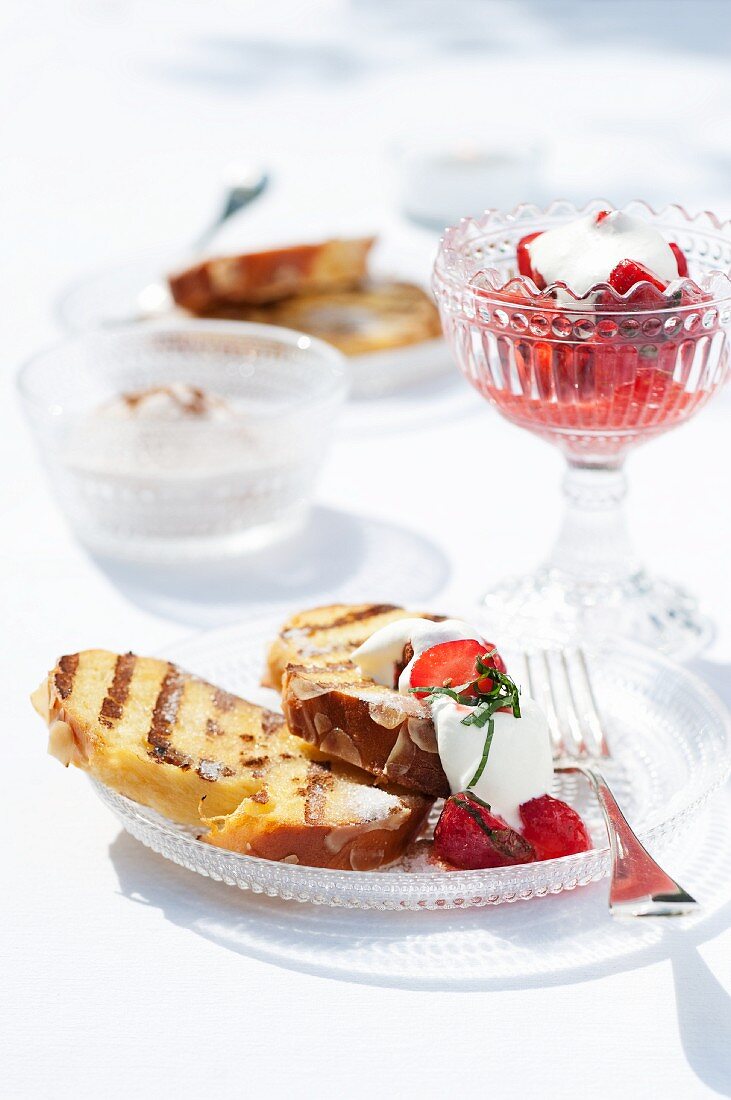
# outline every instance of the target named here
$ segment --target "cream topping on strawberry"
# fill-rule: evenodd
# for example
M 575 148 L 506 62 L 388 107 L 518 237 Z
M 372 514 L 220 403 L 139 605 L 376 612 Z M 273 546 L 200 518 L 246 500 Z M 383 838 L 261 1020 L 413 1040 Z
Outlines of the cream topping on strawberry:
M 398 690 L 403 694 L 410 694 L 411 672 L 415 662 L 422 653 L 440 643 L 455 640 L 475 640 L 486 645 L 485 639 L 464 621 L 452 619 L 437 622 L 422 618 L 413 617 L 395 621 L 381 628 L 368 638 L 355 652 L 352 659 L 363 675 L 385 686 L 394 687 L 394 669 L 403 665 L 404 648 L 410 643 L 413 655 L 400 674 L 398 680 Z
M 550 736 L 545 716 L 536 702 L 523 696 L 520 703 L 521 717 L 516 719 L 512 713 L 500 711 L 493 716 L 494 726 L 487 765 L 476 783 L 470 784 L 479 767 L 483 752 L 486 730 L 462 724 L 473 708 L 458 704 L 447 697 L 436 697 L 432 705 L 432 713 L 437 735 L 437 744 L 442 765 L 453 793 L 469 789 L 490 806 L 515 830 L 521 829 L 520 805 L 550 791 L 553 779 L 553 767 Z
M 487 725 L 465 724 L 464 720 L 475 714 L 475 708 L 445 695 L 426 696 L 436 731 L 439 756 L 453 794 L 468 789 L 493 807 L 511 827 L 518 829 L 521 823 L 519 808 L 522 803 L 547 793 L 551 789 L 553 774 L 550 734 L 544 714 L 532 699 L 520 698 L 520 717 L 500 709 L 491 716 L 491 731 Z M 477 691 L 490 690 L 493 685 L 488 672 L 479 679 L 476 661 L 479 655 L 485 665 L 504 673 L 506 667 L 492 645 L 464 621 L 450 619 L 440 622 L 411 617 L 388 624 L 373 634 L 352 656 L 362 674 L 386 686 L 397 687 L 401 694 L 410 695 L 419 687 L 452 688 L 457 691 L 477 679 Z M 489 733 L 490 739 L 486 762 L 481 769 Z
M 534 236 L 525 246 L 532 271 L 544 285 L 559 282 L 565 283 L 577 298 L 585 295 L 595 284 L 608 282 L 617 265 L 626 260 L 635 262 L 666 284 L 679 277 L 678 261 L 675 253 L 662 234 L 646 222 L 620 211 L 591 214 Z

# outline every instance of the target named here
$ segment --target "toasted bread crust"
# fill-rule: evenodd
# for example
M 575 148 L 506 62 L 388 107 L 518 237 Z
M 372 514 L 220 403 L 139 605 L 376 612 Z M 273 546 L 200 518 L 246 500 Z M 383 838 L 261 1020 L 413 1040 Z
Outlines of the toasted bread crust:
M 249 703 L 192 676 L 167 662 L 96 650 L 62 657 L 32 699 L 49 726 L 49 750 L 66 765 L 71 763 L 87 771 L 118 792 L 178 822 L 211 829 L 202 839 L 217 845 L 271 858 L 325 866 L 368 868 L 398 856 L 420 828 L 431 804 L 429 799 L 403 792 L 376 790 L 366 775 L 341 763 L 329 764 L 320 752 L 290 733 L 281 715 Z
M 258 305 L 277 301 L 304 292 L 348 290 L 365 277 L 367 256 L 375 237 L 348 240 L 333 240 L 245 254 L 206 259 L 168 277 L 171 293 L 176 304 L 191 312 L 199 314 L 221 307 L 240 305 Z
M 353 825 L 313 825 L 307 828 L 273 824 L 270 829 L 260 817 L 253 825 L 247 817 L 251 799 L 232 815 L 219 821 L 209 821 L 210 832 L 205 839 L 213 845 L 266 859 L 346 870 L 371 870 L 397 859 L 423 826 L 432 802 L 410 792 L 401 792 L 401 807 L 384 819 Z
M 443 616 L 410 611 L 396 605 L 371 603 L 354 605 L 336 604 L 313 608 L 294 615 L 283 624 L 279 634 L 270 645 L 263 680 L 264 685 L 279 691 L 286 666 L 292 664 L 322 668 L 336 666 L 349 660 L 354 650 L 377 630 L 391 622 L 402 618 L 418 616 L 439 621 Z
M 380 783 L 393 783 L 435 797 L 447 797 L 451 791 L 438 754 L 435 728 L 427 707 L 418 701 L 361 679 L 354 665 L 345 664 L 328 670 L 289 665 L 285 672 L 282 687 L 282 706 L 291 731 L 333 757 L 344 760 L 373 774 Z

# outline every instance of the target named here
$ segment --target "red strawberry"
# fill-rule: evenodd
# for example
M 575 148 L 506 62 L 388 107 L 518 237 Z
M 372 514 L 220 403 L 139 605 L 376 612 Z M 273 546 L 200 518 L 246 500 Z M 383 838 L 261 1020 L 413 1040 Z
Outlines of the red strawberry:
M 618 263 L 611 273 L 608 282 L 619 294 L 624 294 L 640 282 L 647 282 L 660 291 L 664 291 L 668 284 L 662 281 L 641 263 L 628 259 L 624 259 Z
M 687 260 L 684 253 L 677 244 L 673 242 L 669 242 L 669 246 L 675 256 L 677 264 L 679 277 L 684 278 L 688 276 L 688 267 Z
M 519 241 L 516 254 L 518 270 L 520 274 L 526 277 L 532 278 L 536 285 L 540 289 L 544 289 L 546 284 L 541 275 L 532 268 L 529 249 L 530 243 L 542 234 L 540 231 L 527 235 Z
M 610 214 L 610 210 L 603 210 L 596 213 L 595 219 L 595 224 L 599 224 Z
M 576 811 L 566 803 L 549 795 L 544 795 L 520 805 L 520 814 L 523 825 L 523 836 L 534 847 L 538 859 L 543 860 L 556 858 L 589 850 L 592 846 L 588 832 L 582 820 Z
M 485 664 L 502 672 L 506 672 L 506 668 L 501 658 L 490 643 L 483 643 L 473 639 L 451 641 L 440 643 L 424 651 L 416 660 L 411 671 L 410 684 L 412 688 L 449 686 L 456 688 L 475 680 L 478 675 L 476 663 L 478 657 L 482 658 Z M 478 686 L 481 691 L 489 691 L 492 687 L 492 681 L 483 676 Z M 416 697 L 423 698 L 426 693 L 418 692 Z
M 440 858 L 462 869 L 490 868 L 531 862 L 535 860 L 536 854 L 531 844 L 496 815 L 483 803 L 468 792 L 462 792 L 447 799 L 436 827 L 434 837 L 434 853 Z

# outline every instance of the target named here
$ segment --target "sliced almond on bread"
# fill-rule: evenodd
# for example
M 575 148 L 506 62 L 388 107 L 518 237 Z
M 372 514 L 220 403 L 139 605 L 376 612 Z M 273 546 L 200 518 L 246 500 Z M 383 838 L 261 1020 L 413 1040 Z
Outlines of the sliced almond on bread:
M 449 785 L 439 757 L 435 729 L 427 706 L 416 699 L 363 678 L 351 663 L 336 667 L 324 668 L 289 665 L 285 672 L 282 685 L 282 705 L 290 730 L 329 755 L 364 769 L 377 777 L 379 783 L 395 783 L 434 797 L 446 797 L 449 793 Z

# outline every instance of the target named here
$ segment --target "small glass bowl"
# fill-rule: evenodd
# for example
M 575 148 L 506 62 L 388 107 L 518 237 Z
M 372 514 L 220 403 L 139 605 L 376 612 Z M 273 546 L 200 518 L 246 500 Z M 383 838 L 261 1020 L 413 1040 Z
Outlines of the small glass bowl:
M 59 503 L 80 540 L 93 551 L 108 557 L 155 562 L 182 561 L 229 556 L 264 545 L 293 531 L 304 518 L 315 481 L 333 435 L 335 417 L 347 394 L 346 365 L 339 351 L 309 336 L 267 325 L 204 321 L 119 328 L 111 332 L 91 332 L 36 355 L 19 370 L 18 389 Z M 210 396 L 216 408 L 212 414 L 171 417 L 169 403 L 163 414 L 126 415 L 120 396 L 156 388 L 168 393 L 170 387 L 192 387 Z

